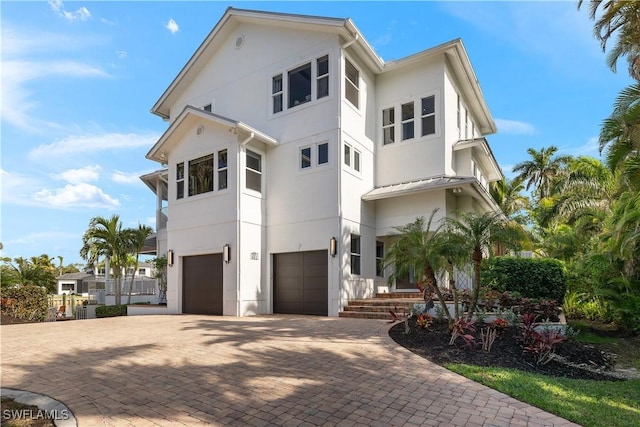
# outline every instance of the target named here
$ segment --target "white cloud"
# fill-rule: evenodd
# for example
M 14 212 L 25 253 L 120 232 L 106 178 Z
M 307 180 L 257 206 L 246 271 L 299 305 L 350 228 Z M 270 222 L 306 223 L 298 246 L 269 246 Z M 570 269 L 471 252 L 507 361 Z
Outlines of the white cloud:
M 119 59 L 123 59 L 127 58 L 128 54 L 128 52 L 127 51 L 123 51 L 119 50 L 120 51 L 116 51 L 116 55 Z
M 127 149 L 146 146 L 150 148 L 157 140 L 159 136 L 157 134 L 113 133 L 108 134 L 88 135 L 72 135 L 50 144 L 41 145 L 30 151 L 29 156 L 33 158 L 45 158 L 58 157 L 85 152 L 94 152 L 117 149 Z
M 51 176 L 55 179 L 61 179 L 66 181 L 71 184 L 77 184 L 90 182 L 98 180 L 99 176 L 99 172 L 101 168 L 99 165 L 95 165 L 91 166 L 86 166 L 82 168 L 76 169 L 70 169 L 58 174 Z
M 494 119 L 498 129 L 498 132 L 503 134 L 524 135 L 532 135 L 536 133 L 534 126 L 528 123 L 519 121 L 503 119 Z
M 26 234 L 14 239 L 8 240 L 4 242 L 6 245 L 25 244 L 29 244 L 40 243 L 44 240 L 51 240 L 55 241 L 65 239 L 73 239 L 77 238 L 77 235 L 73 233 L 52 231 L 48 231 L 46 232 L 42 232 Z
M 122 184 L 133 184 L 142 183 L 139 177 L 146 172 L 138 173 L 140 172 L 131 172 L 129 173 L 118 170 L 115 170 L 111 176 L 112 181 Z
M 179 27 L 175 20 L 171 18 L 169 20 L 165 26 L 172 34 L 174 34 L 179 31 Z
M 52 10 L 59 16 L 71 21 L 79 20 L 80 21 L 85 21 L 91 18 L 91 14 L 87 8 L 83 6 L 79 8 L 74 12 L 70 12 L 65 10 L 62 0 L 49 0 L 48 3 Z
M 594 136 L 588 139 L 587 142 L 577 147 L 561 147 L 558 151 L 559 153 L 572 155 L 575 156 L 590 156 L 598 158 L 602 157 L 599 151 L 599 138 Z
M 44 203 L 53 208 L 64 208 L 77 207 L 98 208 L 115 209 L 120 206 L 120 202 L 107 194 L 101 189 L 93 185 L 86 183 L 82 183 L 74 185 L 69 184 L 62 188 L 54 189 L 43 189 L 33 194 L 33 199 L 39 202 Z

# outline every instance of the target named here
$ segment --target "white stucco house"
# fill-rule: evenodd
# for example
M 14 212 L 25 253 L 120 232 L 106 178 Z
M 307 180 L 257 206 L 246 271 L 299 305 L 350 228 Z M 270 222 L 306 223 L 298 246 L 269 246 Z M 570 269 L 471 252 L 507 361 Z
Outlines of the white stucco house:
M 163 166 L 156 172 L 140 177 L 157 196 L 156 254 L 169 256 L 167 306 L 169 313 L 205 313 L 238 316 L 265 313 L 300 313 L 336 316 L 349 299 L 373 296 L 377 284 L 388 283 L 379 264 L 395 226 L 404 225 L 439 208 L 439 217 L 461 210 L 498 210 L 488 191 L 488 184 L 503 177 L 485 137 L 497 131 L 461 39 L 454 40 L 388 63 L 377 55 L 351 20 L 229 8 L 152 108 L 169 126 L 146 156 Z

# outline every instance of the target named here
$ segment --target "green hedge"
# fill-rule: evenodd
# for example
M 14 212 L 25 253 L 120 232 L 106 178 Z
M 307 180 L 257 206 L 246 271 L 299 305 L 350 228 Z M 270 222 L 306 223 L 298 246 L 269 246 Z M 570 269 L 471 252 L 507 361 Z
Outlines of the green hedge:
M 1 309 L 3 313 L 16 318 L 33 321 L 45 321 L 48 311 L 48 297 L 46 289 L 43 287 L 32 285 L 24 285 L 13 288 L 6 288 L 2 290 L 2 294 Z
M 554 299 L 561 305 L 566 291 L 566 279 L 564 263 L 555 259 L 547 258 L 525 258 L 503 257 L 492 257 L 483 261 L 482 270 L 482 285 L 500 291 L 518 292 L 524 297 L 531 298 Z
M 111 317 L 122 316 L 127 316 L 127 305 L 111 305 L 109 306 L 100 306 L 96 307 L 96 317 L 99 318 Z

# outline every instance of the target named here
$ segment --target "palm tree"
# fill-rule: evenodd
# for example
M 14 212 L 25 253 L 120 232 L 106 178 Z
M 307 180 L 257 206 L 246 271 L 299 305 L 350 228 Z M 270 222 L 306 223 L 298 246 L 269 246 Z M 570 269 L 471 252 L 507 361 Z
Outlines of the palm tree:
M 80 256 L 84 259 L 93 264 L 103 257 L 109 260 L 113 271 L 115 282 L 115 301 L 116 305 L 121 305 L 121 283 L 122 271 L 126 264 L 126 259 L 129 246 L 127 239 L 127 231 L 123 229 L 122 224 L 118 215 L 113 215 L 111 218 L 97 217 L 92 218 L 89 225 L 83 236 L 83 245 L 80 251 Z
M 141 225 L 139 224 L 137 229 L 132 229 L 128 230 L 127 236 L 126 236 L 129 242 L 130 250 L 135 254 L 134 268 L 129 287 L 127 304 L 130 304 L 131 300 L 131 296 L 136 272 L 138 271 L 139 263 L 139 256 L 142 249 L 143 248 L 147 238 L 152 234 L 153 230 L 152 228 L 145 225 Z
M 564 169 L 571 156 L 554 156 L 558 149 L 555 145 L 547 148 L 541 148 L 539 152 L 533 148 L 526 150 L 533 159 L 520 162 L 514 166 L 513 172 L 519 173 L 518 177 L 521 181 L 526 182 L 526 190 L 528 190 L 533 186 L 540 200 L 547 198 L 552 194 L 552 189 L 558 178 L 564 173 Z
M 428 305 L 428 296 L 430 292 L 435 292 L 441 304 L 443 311 L 449 322 L 453 321 L 446 305 L 440 288 L 437 282 L 436 273 L 442 265 L 442 258 L 439 252 L 441 245 L 438 235 L 441 230 L 441 226 L 436 226 L 433 221 L 435 215 L 438 209 L 434 209 L 426 222 L 423 217 L 417 218 L 414 222 L 395 228 L 398 236 L 397 240 L 393 242 L 385 255 L 384 262 L 385 266 L 393 266 L 393 271 L 389 278 L 389 282 L 406 276 L 412 270 L 416 272 L 418 284 L 424 282 L 424 291 L 425 301 Z
M 640 80 L 640 29 L 640 3 L 635 1 L 621 0 L 590 0 L 589 5 L 590 18 L 595 21 L 594 28 L 594 35 L 601 45 L 603 52 L 606 51 L 607 42 L 616 35 L 616 43 L 607 55 L 607 64 L 615 73 L 617 66 L 617 62 L 619 58 L 626 56 L 628 63 L 630 76 L 637 80 Z M 582 6 L 584 0 L 578 0 L 578 9 Z M 600 9 L 601 15 L 597 16 Z
M 493 212 L 478 213 L 474 212 L 459 212 L 456 217 L 446 217 L 445 223 L 450 233 L 457 235 L 459 243 L 471 257 L 474 271 L 472 298 L 468 314 L 468 320 L 471 320 L 478 302 L 481 283 L 481 265 L 486 252 L 491 252 L 494 243 L 498 243 L 510 245 L 518 239 L 518 233 L 511 227 L 502 214 Z
M 523 222 L 523 217 L 519 214 L 529 206 L 529 199 L 520 193 L 525 190 L 522 178 L 518 177 L 511 179 L 504 177 L 499 181 L 492 182 L 490 188 L 490 193 L 494 200 L 500 207 L 505 216 L 519 222 Z

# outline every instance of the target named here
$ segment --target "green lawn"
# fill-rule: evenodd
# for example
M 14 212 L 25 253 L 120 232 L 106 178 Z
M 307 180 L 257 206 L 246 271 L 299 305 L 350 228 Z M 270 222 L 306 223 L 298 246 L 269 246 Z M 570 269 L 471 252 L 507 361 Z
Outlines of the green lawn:
M 459 364 L 448 364 L 446 368 L 522 401 L 562 417 L 586 427 L 617 427 L 640 426 L 640 380 L 614 381 L 597 381 L 550 377 L 509 369 L 474 366 Z

